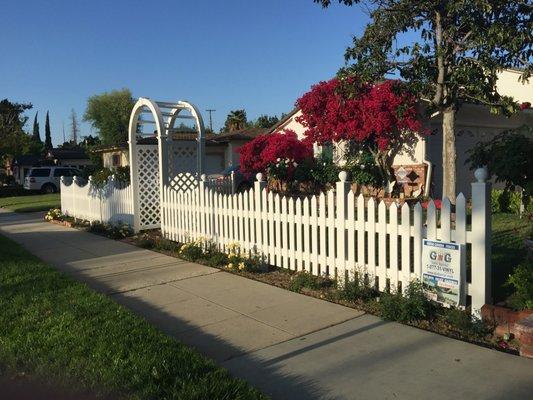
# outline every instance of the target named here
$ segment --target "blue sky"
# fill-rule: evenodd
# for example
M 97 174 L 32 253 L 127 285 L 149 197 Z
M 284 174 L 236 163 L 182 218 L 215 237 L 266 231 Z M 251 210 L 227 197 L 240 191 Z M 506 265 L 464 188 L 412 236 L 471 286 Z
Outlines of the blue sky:
M 0 98 L 33 103 L 34 109 L 27 113 L 31 120 L 39 110 L 42 137 L 44 133 L 44 115 L 50 109 L 51 122 L 54 144 L 62 143 L 62 120 L 68 135 L 68 117 L 73 107 L 81 120 L 89 96 L 114 89 L 131 88 L 134 97 L 144 96 L 159 100 L 189 100 L 201 108 L 206 124 L 208 119 L 205 109 L 214 107 L 214 129 L 219 130 L 229 110 L 245 108 L 250 120 L 262 114 L 279 114 L 291 110 L 296 99 L 314 83 L 331 77 L 344 62 L 344 50 L 351 42 L 351 36 L 362 32 L 367 19 L 359 9 L 336 5 L 324 10 L 310 0 L 252 0 L 96 1 L 45 1 L 3 2 L 0 17 L 3 35 L 0 63 Z M 89 125 L 82 124 L 82 135 L 91 133 Z

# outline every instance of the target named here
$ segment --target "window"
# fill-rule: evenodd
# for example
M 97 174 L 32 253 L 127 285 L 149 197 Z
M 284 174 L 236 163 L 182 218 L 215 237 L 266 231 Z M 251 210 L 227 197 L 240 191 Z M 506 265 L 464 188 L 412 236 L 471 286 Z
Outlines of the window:
M 67 168 L 56 168 L 54 172 L 54 177 L 67 176 L 67 177 L 71 176 L 71 170 Z
M 121 158 L 120 154 L 113 154 L 112 157 L 112 166 L 116 167 L 121 166 Z
M 30 172 L 29 176 L 32 177 L 49 177 L 50 175 L 50 168 L 41 168 L 37 169 L 32 169 Z

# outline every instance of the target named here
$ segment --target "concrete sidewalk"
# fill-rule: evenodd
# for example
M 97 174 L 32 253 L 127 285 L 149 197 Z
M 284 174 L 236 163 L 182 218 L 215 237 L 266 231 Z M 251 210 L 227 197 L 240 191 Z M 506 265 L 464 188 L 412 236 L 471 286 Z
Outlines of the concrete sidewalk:
M 385 322 L 373 316 L 348 308 L 294 293 L 197 264 L 191 263 L 80 231 L 42 222 L 42 214 L 16 214 L 0 210 L 0 232 L 25 246 L 28 250 L 50 264 L 128 307 L 167 333 L 214 359 L 238 376 L 243 377 L 274 398 L 287 399 L 349 399 L 453 399 L 520 399 L 531 398 L 533 393 L 533 361 L 501 353 L 395 323 Z

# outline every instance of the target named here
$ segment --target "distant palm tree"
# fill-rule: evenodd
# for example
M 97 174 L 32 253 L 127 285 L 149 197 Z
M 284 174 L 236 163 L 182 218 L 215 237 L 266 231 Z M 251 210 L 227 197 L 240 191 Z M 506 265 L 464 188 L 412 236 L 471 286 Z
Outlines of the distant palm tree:
M 246 113 L 244 109 L 239 110 L 234 110 L 229 113 L 226 120 L 224 128 L 224 132 L 232 132 L 237 130 L 244 129 L 248 125 Z

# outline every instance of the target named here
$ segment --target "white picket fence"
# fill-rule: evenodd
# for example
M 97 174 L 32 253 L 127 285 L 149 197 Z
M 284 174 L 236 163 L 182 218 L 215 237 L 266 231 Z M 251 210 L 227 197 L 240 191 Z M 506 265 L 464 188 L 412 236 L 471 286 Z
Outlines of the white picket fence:
M 62 176 L 61 183 L 61 209 L 63 214 L 80 219 L 87 220 L 91 222 L 96 221 L 114 223 L 125 223 L 133 226 L 133 198 L 131 186 L 122 187 L 114 182 L 112 176 L 103 188 L 97 188 L 92 182 L 91 176 L 88 181 L 84 186 L 79 178 L 75 177 L 71 179 Z
M 304 270 L 316 275 L 326 274 L 339 277 L 352 272 L 363 272 L 374 278 L 380 290 L 405 288 L 415 278 L 421 279 L 422 238 L 462 243 L 468 249 L 465 264 L 471 269 L 470 278 L 463 276 L 464 296 L 470 296 L 472 308 L 477 313 L 483 304 L 490 302 L 490 205 L 489 201 L 490 184 L 483 182 L 472 183 L 471 223 L 467 225 L 467 201 L 461 193 L 455 201 L 455 214 L 448 199 L 443 199 L 440 211 L 430 202 L 425 213 L 420 203 L 412 207 L 407 204 L 399 207 L 394 203 L 388 207 L 383 201 L 377 204 L 373 198 L 367 199 L 352 192 L 345 173 L 341 173 L 335 190 L 316 196 L 295 199 L 268 192 L 260 173 L 254 188 L 247 192 L 236 194 L 222 194 L 206 186 L 204 176 L 197 188 L 185 191 L 175 191 L 169 186 L 164 186 L 161 200 L 161 229 L 164 236 L 172 241 L 185 242 L 201 237 L 209 238 L 223 250 L 232 242 L 238 242 L 244 250 L 262 253 L 271 265 L 296 270 Z
M 213 177 L 207 177 L 204 182 L 205 182 L 205 186 L 213 190 L 218 193 L 229 194 L 235 194 L 236 190 L 235 183 L 234 172 L 231 172 L 231 174 L 227 176 Z

